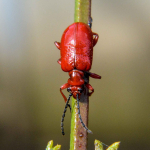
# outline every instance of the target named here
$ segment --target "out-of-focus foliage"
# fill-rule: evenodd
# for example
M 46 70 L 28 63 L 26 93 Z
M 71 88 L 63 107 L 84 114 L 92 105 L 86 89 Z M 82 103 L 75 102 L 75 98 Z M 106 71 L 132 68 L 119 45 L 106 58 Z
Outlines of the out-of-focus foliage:
M 120 143 L 121 142 L 116 142 L 114 143 L 107 148 L 107 150 L 118 150 Z
M 94 141 L 95 149 L 96 150 L 103 150 L 103 143 L 101 141 L 97 140 Z
M 53 140 L 52 140 L 50 141 L 49 141 L 47 146 L 46 149 L 47 150 L 61 150 L 61 145 L 56 145 L 54 148 L 53 144 Z
M 100 142 L 102 141 L 96 140 L 94 141 L 95 149 L 96 150 L 103 150 L 103 147 L 104 143 Z M 119 148 L 120 142 L 116 142 L 114 143 L 107 148 L 107 150 L 117 150 Z

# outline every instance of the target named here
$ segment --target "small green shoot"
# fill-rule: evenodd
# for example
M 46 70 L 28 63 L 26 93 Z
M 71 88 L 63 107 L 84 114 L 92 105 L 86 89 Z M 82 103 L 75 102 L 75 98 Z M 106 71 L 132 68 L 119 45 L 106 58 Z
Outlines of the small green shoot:
M 114 143 L 107 148 L 107 150 L 117 150 L 119 148 L 120 142 L 116 142 Z
M 95 149 L 96 150 L 103 150 L 103 146 L 102 142 L 98 141 L 100 140 L 96 140 L 94 141 Z
M 53 145 L 53 140 L 49 141 L 45 150 L 61 150 L 61 145 L 59 145 L 57 144 L 54 148 Z
M 95 146 L 95 150 L 103 150 L 103 143 L 98 140 L 95 140 L 94 143 Z M 121 142 L 116 142 L 114 143 L 107 148 L 106 150 L 118 150 L 120 143 Z

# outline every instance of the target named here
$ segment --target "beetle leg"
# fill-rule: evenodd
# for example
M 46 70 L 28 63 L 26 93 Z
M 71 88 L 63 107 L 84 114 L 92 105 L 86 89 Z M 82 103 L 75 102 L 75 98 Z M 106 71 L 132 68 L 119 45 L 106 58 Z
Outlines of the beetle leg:
M 61 58 L 57 60 L 59 61 L 57 61 L 61 66 L 61 59 Z
M 99 35 L 98 34 L 93 32 L 94 37 L 95 36 L 93 40 L 93 48 L 95 46 L 98 41 Z
M 65 104 L 67 102 L 67 98 L 66 97 L 63 93 L 62 90 L 66 89 L 67 88 L 71 86 L 67 83 L 63 85 L 60 87 L 60 92 L 62 95 L 65 101 Z
M 97 75 L 97 74 L 86 71 L 85 73 L 89 76 L 96 79 L 101 79 L 101 76 Z
M 94 89 L 91 85 L 87 83 L 86 86 L 90 91 L 91 89 L 91 92 L 89 92 L 89 96 L 91 96 L 93 94 L 94 90 Z
M 94 73 L 89 72 L 90 76 L 91 77 L 97 79 L 101 79 L 101 76 L 98 75 Z
M 60 47 L 61 43 L 56 41 L 54 43 L 56 47 L 60 50 L 61 46 Z

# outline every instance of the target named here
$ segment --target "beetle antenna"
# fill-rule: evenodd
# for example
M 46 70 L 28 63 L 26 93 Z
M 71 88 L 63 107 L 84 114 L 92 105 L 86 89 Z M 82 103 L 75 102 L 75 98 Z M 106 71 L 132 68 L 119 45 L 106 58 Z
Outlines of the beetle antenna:
M 72 92 L 71 95 L 70 93 L 66 103 L 63 114 L 61 120 L 61 125 L 62 135 L 65 135 L 64 130 L 64 124 L 63 124 L 66 111 L 67 111 L 67 107 L 69 107 L 71 111 L 71 107 L 69 103 L 68 105 L 70 99 L 72 95 Z
M 93 20 L 91 16 L 88 21 L 88 25 L 91 29 L 92 25 Z
M 82 125 L 87 131 L 88 133 L 92 133 L 92 131 L 87 128 L 83 122 L 82 117 L 81 119 L 80 109 L 79 102 L 78 93 L 77 96 L 77 105 L 79 118 Z

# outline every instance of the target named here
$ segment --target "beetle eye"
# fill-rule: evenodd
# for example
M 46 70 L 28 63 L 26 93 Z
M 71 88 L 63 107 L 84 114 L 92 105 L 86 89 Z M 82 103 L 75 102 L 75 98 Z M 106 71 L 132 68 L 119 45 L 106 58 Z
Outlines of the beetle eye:
M 71 92 L 71 89 L 69 88 L 66 89 L 68 90 L 66 91 Z
M 81 94 L 83 90 L 80 88 L 78 90 Z

